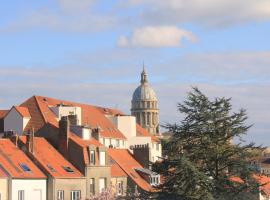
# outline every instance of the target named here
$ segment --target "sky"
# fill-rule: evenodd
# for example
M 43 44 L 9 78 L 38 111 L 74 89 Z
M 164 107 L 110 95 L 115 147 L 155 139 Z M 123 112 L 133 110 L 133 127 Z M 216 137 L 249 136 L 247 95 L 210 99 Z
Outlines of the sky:
M 2 1 L 0 8 L 0 108 L 6 109 L 19 104 L 33 95 L 40 95 L 109 107 L 117 108 L 129 114 L 130 110 L 132 93 L 139 84 L 143 61 L 149 76 L 150 83 L 156 92 L 159 100 L 160 116 L 160 124 L 180 122 L 183 117 L 177 110 L 177 103 L 182 103 L 191 89 L 194 85 L 211 98 L 218 97 L 231 97 L 234 113 L 243 108 L 247 110 L 248 118 L 247 125 L 254 124 L 244 139 L 248 142 L 254 141 L 257 145 L 270 145 L 270 36 L 270 0 L 264 0 L 117 0 L 16 0 Z

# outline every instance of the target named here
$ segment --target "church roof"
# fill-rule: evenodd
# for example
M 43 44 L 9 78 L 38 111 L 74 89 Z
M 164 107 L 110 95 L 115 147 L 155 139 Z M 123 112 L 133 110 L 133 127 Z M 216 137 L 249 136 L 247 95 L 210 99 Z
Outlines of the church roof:
M 157 101 L 156 93 L 155 92 L 149 84 L 147 78 L 147 74 L 144 69 L 143 72 L 141 74 L 141 85 L 135 89 L 135 90 L 133 94 L 132 101 L 137 101 L 146 100 Z

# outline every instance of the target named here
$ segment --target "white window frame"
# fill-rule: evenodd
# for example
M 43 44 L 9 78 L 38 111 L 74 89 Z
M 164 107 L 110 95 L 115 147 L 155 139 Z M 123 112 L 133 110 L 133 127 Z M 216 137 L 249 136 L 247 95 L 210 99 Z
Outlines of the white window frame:
M 18 190 L 18 200 L 25 200 L 25 191 L 23 190 Z
M 57 193 L 57 200 L 64 200 L 64 190 L 58 190 Z
M 80 200 L 81 198 L 81 191 L 79 190 L 72 190 L 71 193 L 71 200 Z
M 155 186 L 159 185 L 160 183 L 160 175 L 153 175 L 155 176 L 150 176 L 150 185 Z

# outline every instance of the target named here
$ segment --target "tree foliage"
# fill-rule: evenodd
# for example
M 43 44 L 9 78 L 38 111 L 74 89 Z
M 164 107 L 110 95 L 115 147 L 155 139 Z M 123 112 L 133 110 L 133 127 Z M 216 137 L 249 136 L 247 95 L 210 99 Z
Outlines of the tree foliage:
M 252 194 L 256 195 L 258 192 L 258 185 L 253 177 L 248 161 L 251 155 L 248 149 L 254 146 L 252 144 L 244 145 L 239 142 L 239 144 L 232 144 L 232 140 L 237 137 L 240 138 L 247 132 L 250 126 L 246 125 L 247 116 L 246 111 L 242 109 L 237 112 L 232 112 L 231 99 L 222 97 L 211 100 L 197 88 L 193 88 L 183 103 L 178 105 L 179 112 L 184 115 L 184 119 L 178 124 L 168 124 L 164 127 L 174 134 L 167 145 L 167 155 L 165 161 L 154 166 L 165 178 L 165 181 L 161 188 L 160 197 L 166 199 L 182 199 L 191 200 L 200 199 L 204 200 L 219 199 L 250 199 L 254 198 Z M 237 182 L 234 177 L 242 180 Z

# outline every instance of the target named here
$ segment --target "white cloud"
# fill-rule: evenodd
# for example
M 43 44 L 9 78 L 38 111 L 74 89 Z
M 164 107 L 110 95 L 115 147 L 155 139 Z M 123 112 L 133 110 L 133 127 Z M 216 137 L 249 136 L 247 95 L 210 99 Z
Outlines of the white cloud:
M 152 23 L 161 24 L 173 24 L 177 23 L 194 22 L 205 26 L 227 26 L 247 22 L 261 21 L 270 19 L 270 0 L 202 0 L 165 0 L 130 0 L 129 2 L 131 6 L 139 6 L 143 5 L 146 9 L 142 9 L 141 17 L 143 21 L 147 21 Z
M 174 26 L 146 26 L 148 27 L 139 28 L 134 31 L 130 37 L 125 36 L 121 36 L 118 41 L 118 45 L 122 47 L 148 47 L 152 48 L 169 47 L 180 47 L 183 40 L 187 40 L 193 42 L 197 40 L 194 34 L 188 31 L 181 29 L 178 28 Z
M 57 0 L 58 4 L 57 4 L 55 9 L 45 6 L 28 12 L 23 15 L 18 19 L 7 23 L 2 27 L 0 27 L 0 32 L 7 32 L 26 31 L 38 28 L 48 30 L 59 32 L 90 32 L 101 31 L 112 27 L 116 24 L 116 20 L 115 16 L 104 14 L 100 14 L 94 10 L 93 6 L 95 5 L 96 0 L 81 0 L 77 1 L 71 0 Z

